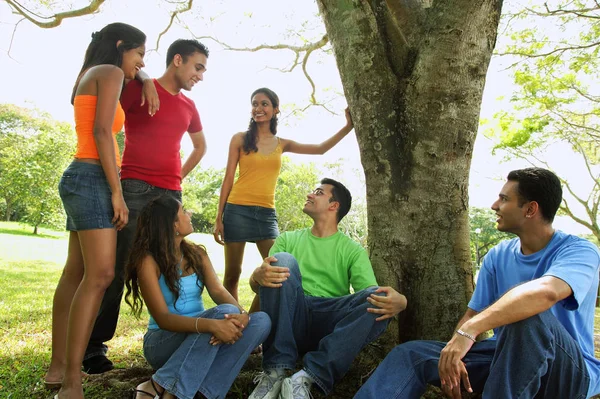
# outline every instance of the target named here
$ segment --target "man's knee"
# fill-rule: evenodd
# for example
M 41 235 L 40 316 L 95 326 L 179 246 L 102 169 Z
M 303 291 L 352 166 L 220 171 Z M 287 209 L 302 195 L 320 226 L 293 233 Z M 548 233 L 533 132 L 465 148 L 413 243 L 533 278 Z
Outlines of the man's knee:
M 271 264 L 272 266 L 287 267 L 289 270 L 291 275 L 300 275 L 300 271 L 298 263 L 294 256 L 286 252 L 280 252 L 273 255 L 277 260 Z
M 372 286 L 359 291 L 354 294 L 356 296 L 364 299 L 365 300 L 373 294 L 379 296 L 385 296 L 385 293 L 376 293 L 376 292 L 379 287 L 377 286 Z
M 508 324 L 503 327 L 504 332 L 514 334 L 519 334 L 525 332 L 529 333 L 534 330 L 543 329 L 547 329 L 556 319 L 550 311 L 547 311 L 542 313 L 534 315 L 528 318 L 509 324 Z

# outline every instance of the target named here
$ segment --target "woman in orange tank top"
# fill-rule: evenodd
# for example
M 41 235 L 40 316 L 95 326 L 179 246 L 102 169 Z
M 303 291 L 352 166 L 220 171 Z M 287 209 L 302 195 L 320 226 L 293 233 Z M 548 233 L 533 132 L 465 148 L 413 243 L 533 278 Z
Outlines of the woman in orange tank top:
M 74 86 L 71 101 L 74 106 L 77 137 L 77 151 L 74 159 L 62 176 L 59 186 L 59 190 L 67 216 L 67 228 L 70 232 L 67 261 L 54 295 L 52 325 L 52 356 L 50 366 L 45 376 L 46 387 L 61 387 L 55 398 L 83 398 L 81 375 L 81 365 L 92 327 L 105 291 L 112 281 L 114 276 L 117 230 L 121 229 L 128 223 L 128 211 L 123 198 L 119 177 L 119 155 L 114 136 L 123 126 L 124 114 L 119 104 L 121 89 L 126 79 L 133 79 L 143 65 L 146 35 L 132 26 L 120 23 L 114 23 L 93 34 L 85 55 L 83 66 Z
M 259 88 L 251 94 L 252 114 L 248 130 L 234 135 L 230 143 L 229 154 L 225 176 L 221 188 L 218 211 L 215 224 L 214 239 L 225 247 L 225 266 L 224 287 L 238 300 L 238 285 L 246 242 L 255 242 L 262 257 L 266 258 L 279 233 L 274 201 L 275 187 L 280 170 L 282 153 L 287 152 L 302 154 L 323 154 L 333 147 L 353 129 L 353 123 L 349 112 L 346 108 L 346 125 L 338 132 L 320 144 L 303 144 L 289 139 L 277 138 L 277 115 L 279 111 L 279 97 L 269 88 Z M 239 163 L 239 178 L 234 184 L 234 176 Z M 257 296 L 250 310 L 258 310 Z

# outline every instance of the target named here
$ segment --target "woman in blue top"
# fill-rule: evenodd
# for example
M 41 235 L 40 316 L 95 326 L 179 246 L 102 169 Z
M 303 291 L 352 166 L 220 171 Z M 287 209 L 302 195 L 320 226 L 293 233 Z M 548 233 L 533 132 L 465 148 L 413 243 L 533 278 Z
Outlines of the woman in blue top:
M 184 237 L 193 232 L 190 215 L 184 211 L 180 203 L 172 197 L 165 195 L 153 200 L 146 205 L 139 216 L 137 230 L 126 271 L 127 302 L 139 317 L 145 302 L 151 315 L 143 346 L 145 359 L 156 371 L 151 379 L 139 385 L 135 390 L 136 398 L 193 398 L 198 392 L 207 398 L 223 398 L 252 350 L 266 339 L 271 325 L 269 317 L 263 312 L 253 313 L 251 318 L 222 285 L 215 272 L 204 247 L 185 241 Z M 205 286 L 217 306 L 208 310 L 204 310 L 201 294 Z

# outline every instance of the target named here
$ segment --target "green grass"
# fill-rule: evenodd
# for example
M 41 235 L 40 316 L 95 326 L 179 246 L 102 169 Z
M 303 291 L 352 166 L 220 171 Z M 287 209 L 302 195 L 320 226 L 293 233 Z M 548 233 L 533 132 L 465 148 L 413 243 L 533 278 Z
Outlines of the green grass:
M 52 298 L 66 258 L 67 234 L 42 229 L 39 236 L 32 235 L 32 228 L 18 224 L 1 222 L 0 227 L 0 398 L 23 398 L 44 399 L 53 397 L 53 393 L 44 389 L 42 379 L 50 360 Z M 110 357 L 116 368 L 124 371 L 143 369 L 138 374 L 144 375 L 148 367 L 142 355 L 142 340 L 147 324 L 146 313 L 139 320 L 134 317 L 128 305 L 123 304 L 115 338 L 110 341 Z M 125 388 L 116 383 L 107 384 L 104 380 L 93 378 L 84 385 L 86 398 L 122 397 L 123 390 L 131 387 L 129 380 Z M 254 296 L 245 279 L 241 280 L 240 301 L 247 309 Z M 207 308 L 215 305 L 206 294 L 204 300 Z
M 40 229 L 41 235 L 35 236 L 30 233 L 34 230 L 29 226 L 12 223 L 0 222 L 0 398 L 13 399 L 52 399 L 55 392 L 46 391 L 41 383 L 50 359 L 51 337 L 51 311 L 53 294 L 65 261 L 67 246 L 67 233 Z M 128 307 L 124 302 L 115 338 L 109 342 L 110 350 L 109 355 L 118 370 L 98 377 L 93 376 L 84 384 L 86 398 L 91 399 L 128 397 L 127 390 L 148 377 L 150 371 L 142 355 L 142 339 L 146 330 L 147 316 L 136 320 Z M 251 384 L 252 373 L 248 373 L 240 382 L 236 381 L 228 396 L 237 398 L 246 397 L 247 385 Z M 242 278 L 240 286 L 240 301 L 244 307 L 249 308 L 253 296 L 246 279 Z M 222 265 L 222 250 L 206 241 L 214 266 Z M 596 356 L 600 358 L 600 312 L 597 308 L 595 319 Z M 255 267 L 257 260 L 250 254 L 245 274 Z M 260 360 L 251 358 L 249 368 L 258 368 Z M 215 305 L 206 294 L 204 300 L 207 308 Z M 210 239 L 195 234 L 194 242 Z

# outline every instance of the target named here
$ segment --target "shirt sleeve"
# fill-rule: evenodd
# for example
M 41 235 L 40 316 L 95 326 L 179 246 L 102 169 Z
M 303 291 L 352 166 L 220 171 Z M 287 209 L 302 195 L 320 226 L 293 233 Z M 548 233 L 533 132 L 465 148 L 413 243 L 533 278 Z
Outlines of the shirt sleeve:
M 365 249 L 356 244 L 355 248 L 350 259 L 351 264 L 349 268 L 350 278 L 350 282 L 354 292 L 357 292 L 370 287 L 378 285 L 375 277 L 369 257 Z
M 286 249 L 286 241 L 287 233 L 282 233 L 284 234 L 279 235 L 275 241 L 269 252 L 269 256 L 273 256 L 275 253 L 284 252 L 288 252 Z
M 203 128 L 199 114 L 194 102 L 192 101 L 191 100 L 192 110 L 192 117 L 189 125 L 187 131 L 190 133 L 196 133 L 200 132 L 204 129 Z
M 494 258 L 492 250 L 484 257 L 481 269 L 480 269 L 474 292 L 468 305 L 469 308 L 475 311 L 480 312 L 497 300 L 497 289 L 494 276 L 495 275 L 494 266 Z
M 122 108 L 126 113 L 130 111 L 131 107 L 137 104 L 138 106 L 141 102 L 142 85 L 138 80 L 134 79 L 127 84 L 123 90 L 120 100 Z
M 567 298 L 563 300 L 563 306 L 569 310 L 576 310 L 583 301 L 590 289 L 595 277 L 598 273 L 600 261 L 600 257 L 597 249 L 589 242 L 581 240 L 563 248 L 543 275 L 556 277 L 564 281 L 571 287 L 573 294 Z

